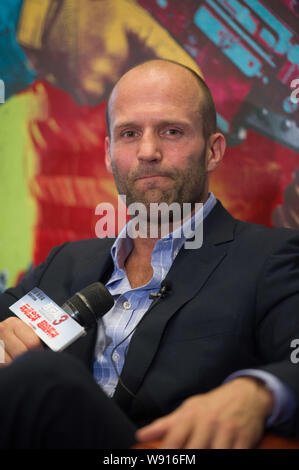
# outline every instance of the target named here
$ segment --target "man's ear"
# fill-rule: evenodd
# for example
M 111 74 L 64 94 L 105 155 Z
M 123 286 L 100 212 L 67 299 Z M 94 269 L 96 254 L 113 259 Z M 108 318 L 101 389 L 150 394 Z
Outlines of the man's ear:
M 218 166 L 221 162 L 226 148 L 226 143 L 224 135 L 220 133 L 213 133 L 209 138 L 207 144 L 207 153 L 206 157 L 207 165 L 206 171 L 209 173 L 214 171 Z
M 107 171 L 112 174 L 111 156 L 110 151 L 110 140 L 108 136 L 106 136 L 105 139 L 105 163 Z

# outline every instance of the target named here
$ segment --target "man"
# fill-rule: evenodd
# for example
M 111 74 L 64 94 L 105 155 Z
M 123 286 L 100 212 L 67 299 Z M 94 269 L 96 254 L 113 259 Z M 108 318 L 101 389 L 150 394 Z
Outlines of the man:
M 184 246 L 185 239 L 172 235 L 161 238 L 117 238 L 109 256 L 112 240 L 92 240 L 66 244 L 53 250 L 47 261 L 17 287 L 4 293 L 1 299 L 1 314 L 6 318 L 9 305 L 37 285 L 60 305 L 78 290 L 97 280 L 104 282 L 115 299 L 115 306 L 105 317 L 106 334 L 112 340 L 102 355 L 97 353 L 95 331 L 70 347 L 68 351 L 92 367 L 99 389 L 85 371 L 66 354 L 55 355 L 48 352 L 22 353 L 41 348 L 41 343 L 32 331 L 16 318 L 8 318 L 0 324 L 0 337 L 5 343 L 5 364 L 12 364 L 0 371 L 0 402 L 18 383 L 18 374 L 22 375 L 25 396 L 36 396 L 37 404 L 30 404 L 30 425 L 25 446 L 57 446 L 55 428 L 61 435 L 61 446 L 87 446 L 82 436 L 86 432 L 91 445 L 128 446 L 134 442 L 135 427 L 140 428 L 136 435 L 138 441 L 161 440 L 161 446 L 168 448 L 249 448 L 257 445 L 266 427 L 287 435 L 297 435 L 299 426 L 296 411 L 299 394 L 298 368 L 291 361 L 290 341 L 299 336 L 299 237 L 297 232 L 285 229 L 273 230 L 234 220 L 208 191 L 209 177 L 221 162 L 225 148 L 224 136 L 216 131 L 215 110 L 207 87 L 195 73 L 180 65 L 169 61 L 155 60 L 134 67 L 118 81 L 111 94 L 108 105 L 108 121 L 109 135 L 106 139 L 106 166 L 113 173 L 119 193 L 126 195 L 128 204 L 141 201 L 149 211 L 151 203 L 194 203 L 204 202 L 203 211 L 195 211 L 192 219 L 197 227 L 199 214 L 203 217 L 203 246 L 195 251 Z M 146 314 L 150 303 L 149 292 L 157 293 L 164 278 L 172 289 Z M 17 425 L 24 427 L 24 419 L 17 418 L 15 425 L 0 408 L 3 427 L 15 437 Z M 25 413 L 19 398 L 17 393 L 16 406 Z M 77 432 L 78 419 L 81 431 Z M 74 413 L 81 416 L 74 420 Z

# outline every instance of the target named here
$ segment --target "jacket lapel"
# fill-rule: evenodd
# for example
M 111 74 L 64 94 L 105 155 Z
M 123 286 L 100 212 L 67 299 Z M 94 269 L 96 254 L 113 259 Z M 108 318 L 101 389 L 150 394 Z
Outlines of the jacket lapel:
M 219 202 L 204 222 L 203 229 L 204 238 L 202 247 L 198 249 L 181 249 L 166 278 L 171 284 L 171 291 L 166 297 L 159 300 L 143 318 L 131 340 L 128 352 L 121 376 L 121 380 L 132 393 L 136 394 L 154 358 L 159 346 L 160 341 L 167 324 L 174 314 L 186 303 L 199 292 L 209 277 L 226 256 L 228 242 L 233 240 L 235 221 Z M 123 409 L 128 409 L 133 398 L 119 383 L 115 392 L 114 398 Z

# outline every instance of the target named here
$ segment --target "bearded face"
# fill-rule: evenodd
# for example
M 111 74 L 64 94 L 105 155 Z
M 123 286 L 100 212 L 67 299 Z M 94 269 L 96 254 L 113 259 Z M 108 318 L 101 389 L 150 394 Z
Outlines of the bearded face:
M 203 127 L 203 96 L 197 81 L 190 72 L 177 65 L 154 61 L 131 70 L 121 78 L 110 97 L 108 105 L 110 128 L 110 136 L 106 138 L 106 164 L 108 171 L 112 172 L 119 193 L 126 196 L 127 205 L 134 203 L 143 203 L 148 209 L 151 203 L 165 203 L 169 205 L 176 202 L 181 206 L 185 203 L 204 203 L 208 196 L 208 185 L 209 173 L 215 169 L 221 160 L 224 149 L 224 138 L 216 133 L 204 138 Z
M 126 195 L 127 205 L 137 202 L 143 203 L 148 210 L 150 203 L 158 203 L 165 202 L 168 206 L 175 202 L 181 206 L 187 202 L 194 203 L 203 201 L 206 188 L 207 178 L 205 159 L 206 153 L 206 145 L 199 155 L 189 155 L 185 160 L 185 164 L 183 168 L 168 167 L 155 163 L 140 163 L 137 168 L 127 171 L 117 164 L 112 156 L 112 170 L 118 193 Z

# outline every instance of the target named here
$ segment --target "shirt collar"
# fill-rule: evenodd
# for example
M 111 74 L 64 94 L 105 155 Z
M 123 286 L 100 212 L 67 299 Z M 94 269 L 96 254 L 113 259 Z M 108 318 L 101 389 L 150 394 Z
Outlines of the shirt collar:
M 191 219 L 186 220 L 186 222 L 170 233 L 157 241 L 155 248 L 166 240 L 173 240 L 172 247 L 172 252 L 177 253 L 186 240 L 194 235 L 194 231 L 211 211 L 217 202 L 214 194 L 210 191 L 207 201 L 203 204 L 200 207 L 194 214 Z M 133 239 L 127 235 L 127 228 L 131 221 L 128 221 L 126 225 L 122 229 L 111 248 L 111 254 L 114 264 L 115 269 L 119 270 L 124 268 L 124 263 L 134 246 Z

